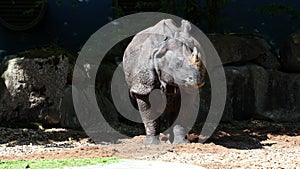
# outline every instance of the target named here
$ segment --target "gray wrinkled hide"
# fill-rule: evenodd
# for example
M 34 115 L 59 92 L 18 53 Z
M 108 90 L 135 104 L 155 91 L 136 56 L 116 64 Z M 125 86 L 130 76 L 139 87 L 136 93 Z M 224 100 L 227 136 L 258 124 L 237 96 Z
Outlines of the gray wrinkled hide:
M 199 42 L 189 35 L 190 26 L 187 21 L 183 21 L 181 27 L 176 27 L 171 19 L 161 21 L 154 26 L 142 31 L 136 35 L 126 49 L 123 59 L 123 68 L 125 73 L 125 77 L 131 91 L 129 92 L 144 95 L 148 94 L 155 88 L 161 88 L 162 83 L 179 84 L 177 85 L 187 86 L 186 78 L 189 76 L 194 76 L 194 82 L 190 82 L 191 85 L 195 85 L 203 81 L 204 74 L 200 75 L 199 71 L 191 64 L 189 62 L 188 58 L 192 53 L 195 46 L 198 50 L 201 48 Z M 177 64 L 185 64 L 179 68 L 181 70 L 176 70 Z
M 63 94 L 64 88 L 66 84 L 66 79 L 68 72 L 68 59 L 64 56 L 53 56 L 48 58 L 39 58 L 29 59 L 19 58 L 9 59 L 5 64 L 4 72 L 1 77 L 2 83 L 1 81 L 0 112 L 0 121 L 33 122 L 42 122 L 46 124 L 57 124 L 60 119 L 59 108 Z
M 184 91 L 180 91 L 181 95 L 188 93 L 182 103 L 177 99 L 171 99 L 171 94 L 167 100 L 173 100 L 171 102 L 167 101 L 167 108 L 169 104 L 178 105 L 183 104 L 182 113 L 179 113 L 180 124 L 185 128 L 189 120 L 184 119 L 192 111 L 191 108 L 196 101 L 198 89 L 194 89 L 199 87 L 203 84 L 205 71 L 202 55 L 199 51 L 201 48 L 199 43 L 189 33 L 191 26 L 189 22 L 184 20 L 181 23 L 181 27 L 177 27 L 171 19 L 167 19 L 161 21 L 154 26 L 140 32 L 135 36 L 124 52 L 123 63 L 123 69 L 125 73 L 125 78 L 132 96 L 136 99 L 141 116 L 146 130 L 147 138 L 145 144 L 158 144 L 159 142 L 157 136 L 159 133 L 159 121 L 158 117 L 160 112 L 163 111 L 163 101 L 159 99 L 155 99 L 151 103 L 150 93 L 156 89 L 166 92 L 169 86 L 173 86 L 185 88 Z M 181 134 L 174 137 L 175 138 L 173 143 L 182 143 L 188 141 L 184 139 L 184 134 Z M 178 133 L 185 133 L 184 128 L 180 127 L 176 127 L 182 131 L 175 130 L 174 134 Z M 180 98 L 177 93 L 173 98 Z

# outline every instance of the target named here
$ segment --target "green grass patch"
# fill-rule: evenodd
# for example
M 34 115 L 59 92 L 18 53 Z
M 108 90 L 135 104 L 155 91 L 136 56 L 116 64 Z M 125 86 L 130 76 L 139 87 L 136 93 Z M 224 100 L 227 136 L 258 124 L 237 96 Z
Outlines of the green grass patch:
M 23 169 L 27 168 L 34 169 L 50 169 L 57 168 L 61 169 L 65 167 L 83 166 L 99 164 L 106 164 L 117 163 L 119 160 L 116 158 L 84 158 L 82 159 L 67 159 L 47 160 L 22 160 L 12 161 L 4 160 L 0 160 L 0 169 Z

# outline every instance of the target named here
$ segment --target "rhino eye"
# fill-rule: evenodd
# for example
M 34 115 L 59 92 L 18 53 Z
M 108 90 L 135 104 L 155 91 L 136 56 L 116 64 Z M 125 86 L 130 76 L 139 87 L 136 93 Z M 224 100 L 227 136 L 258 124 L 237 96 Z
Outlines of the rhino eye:
M 183 62 L 179 61 L 178 60 L 175 64 L 175 68 L 177 69 L 182 67 Z

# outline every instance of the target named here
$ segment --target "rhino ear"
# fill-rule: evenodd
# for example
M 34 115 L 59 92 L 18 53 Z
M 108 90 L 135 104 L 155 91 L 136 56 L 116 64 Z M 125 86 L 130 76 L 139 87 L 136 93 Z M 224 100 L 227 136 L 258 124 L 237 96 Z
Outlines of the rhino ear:
M 184 43 L 182 43 L 183 56 L 190 56 L 191 55 L 190 51 L 189 47 L 188 49 Z

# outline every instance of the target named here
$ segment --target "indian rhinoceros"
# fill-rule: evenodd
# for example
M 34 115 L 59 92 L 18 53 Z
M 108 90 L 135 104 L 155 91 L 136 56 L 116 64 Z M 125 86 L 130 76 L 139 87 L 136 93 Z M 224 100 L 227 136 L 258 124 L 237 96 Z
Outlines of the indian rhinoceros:
M 136 34 L 124 52 L 123 63 L 123 68 L 125 75 L 125 79 L 129 88 L 130 94 L 137 102 L 138 108 L 144 124 L 146 132 L 146 138 L 145 145 L 160 144 L 159 135 L 159 118 L 157 117 L 158 111 L 163 111 L 170 108 L 178 111 L 178 105 L 184 105 L 183 114 L 179 114 L 182 118 L 180 124 L 176 124 L 174 128 L 174 139 L 173 144 L 177 144 L 187 142 L 186 135 L 184 128 L 184 118 L 189 116 L 189 109 L 194 103 L 196 92 L 204 83 L 204 75 L 206 71 L 200 49 L 200 45 L 198 41 L 190 35 L 191 26 L 189 22 L 185 20 L 181 20 L 181 27 L 177 27 L 172 19 L 163 19 L 155 25 Z M 166 109 L 161 110 L 152 108 L 150 97 L 151 92 L 158 89 L 164 93 L 167 98 L 166 105 Z M 181 102 L 180 96 L 183 92 L 187 93 L 189 97 Z M 191 89 L 198 89 L 192 92 L 188 91 Z M 180 88 L 180 92 L 176 91 Z

